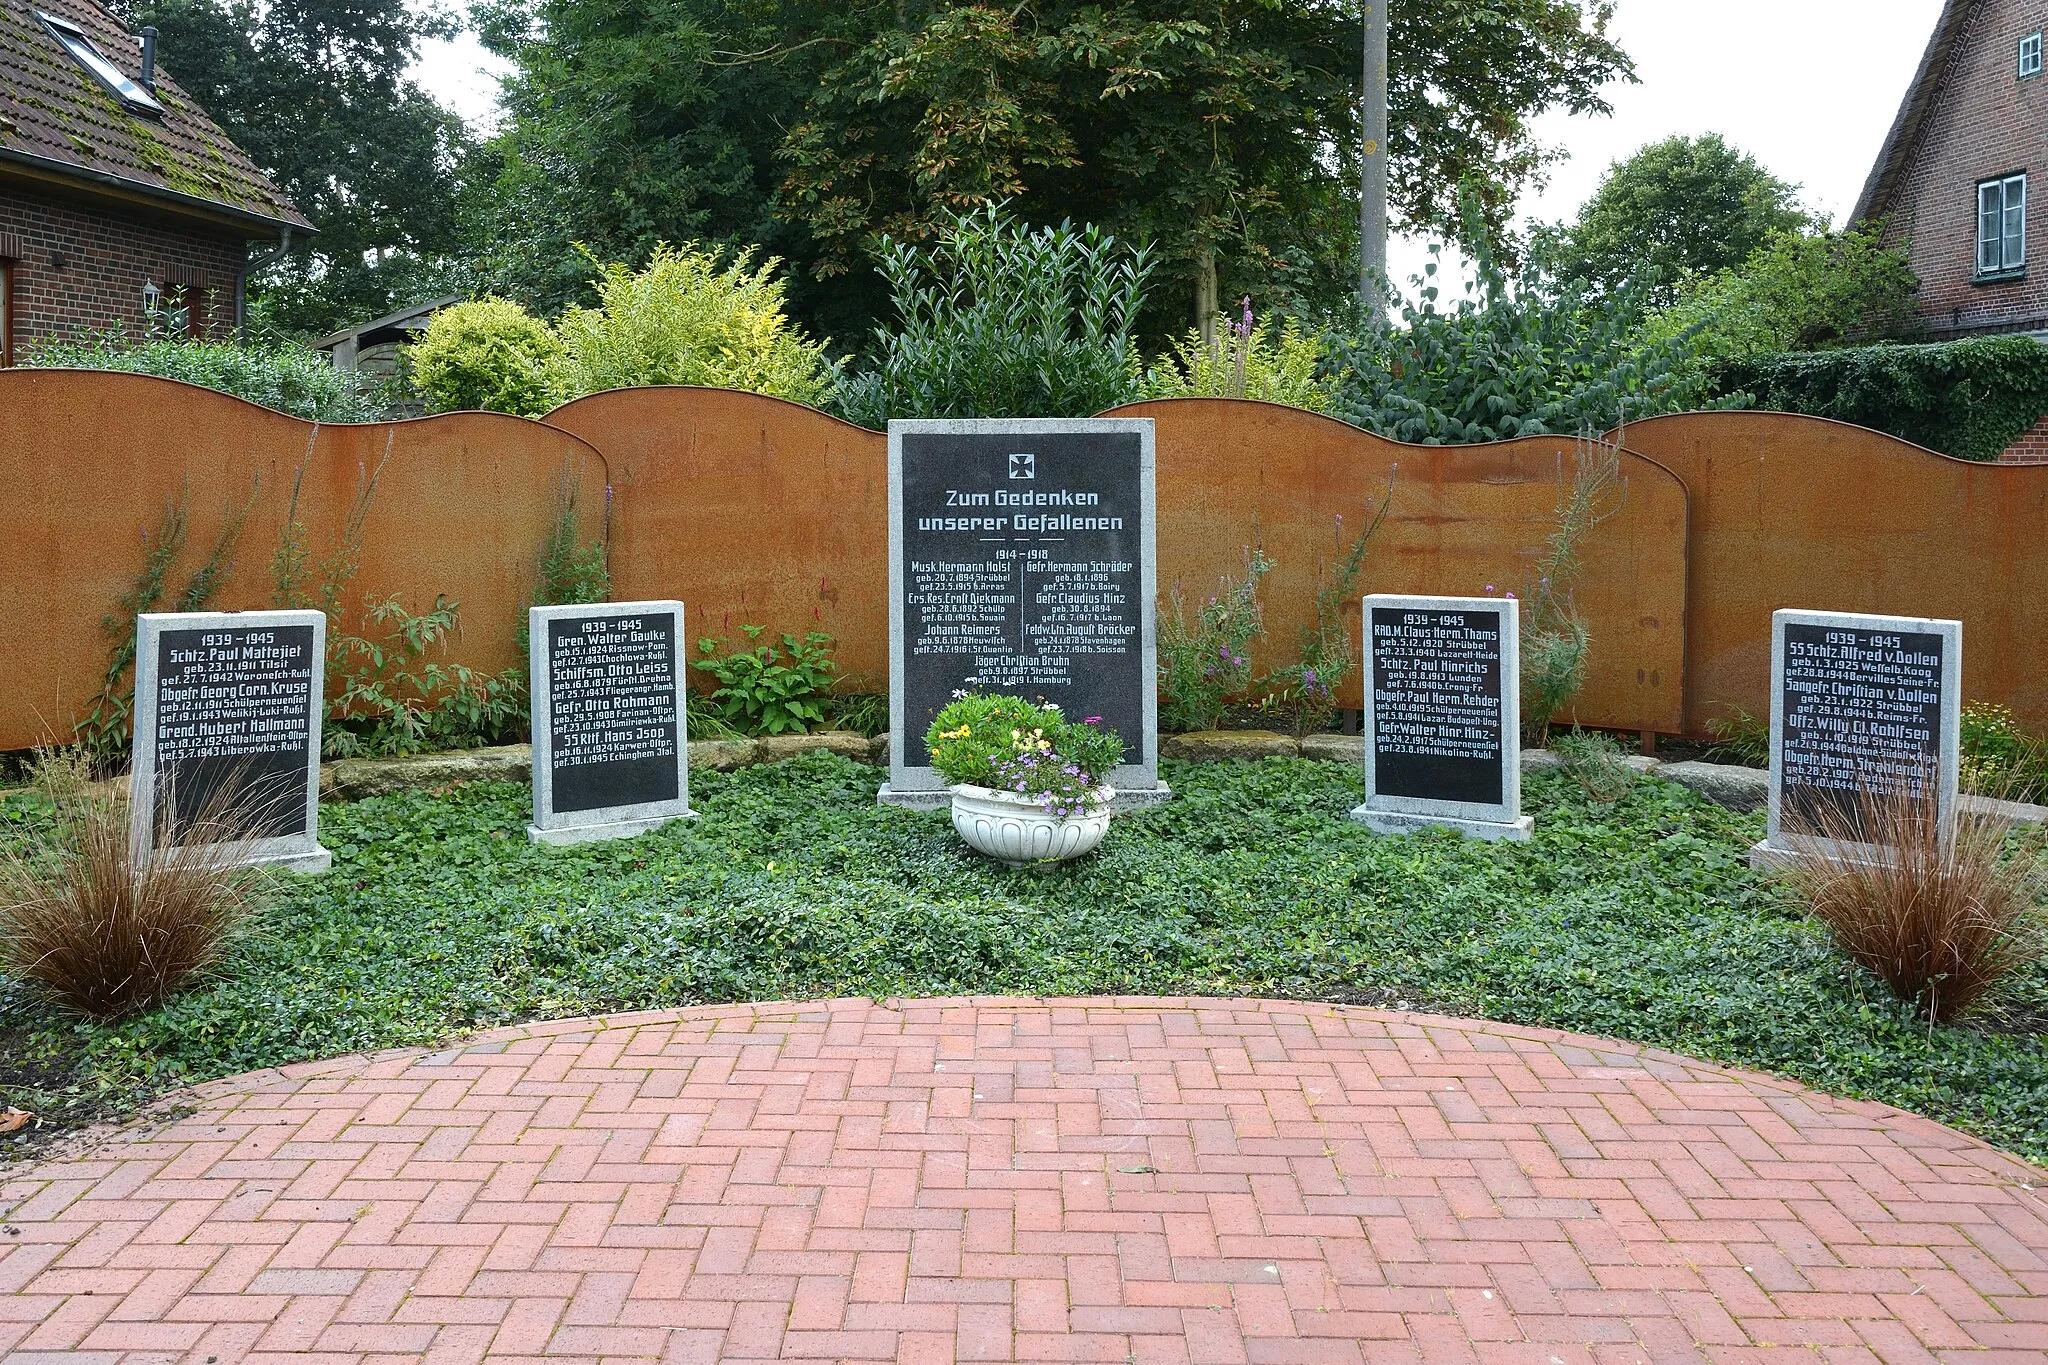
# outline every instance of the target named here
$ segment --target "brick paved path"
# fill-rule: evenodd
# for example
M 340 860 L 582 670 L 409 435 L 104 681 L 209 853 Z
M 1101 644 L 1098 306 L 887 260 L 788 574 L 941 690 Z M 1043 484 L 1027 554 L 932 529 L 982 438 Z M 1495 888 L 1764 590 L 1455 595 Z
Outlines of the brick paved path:
M 1925 1120 L 1624 1045 L 1504 1026 L 1276 1002 L 974 1000 L 696 1009 L 512 1030 L 445 1052 L 346 1058 L 207 1086 L 189 1117 L 108 1137 L 79 1156 L 0 1180 L 0 1359 L 88 1361 L 706 1360 L 787 1357 L 885 1360 L 1332 1361 L 2048 1360 L 2048 1211 L 2026 1166 Z

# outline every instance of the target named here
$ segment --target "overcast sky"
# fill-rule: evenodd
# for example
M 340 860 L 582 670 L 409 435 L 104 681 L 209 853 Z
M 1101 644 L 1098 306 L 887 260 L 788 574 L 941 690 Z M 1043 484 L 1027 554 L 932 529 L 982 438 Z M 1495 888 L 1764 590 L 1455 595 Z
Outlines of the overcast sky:
M 1806 204 L 1840 221 L 1853 205 L 1942 7 L 1936 0 L 1619 0 L 1614 35 L 1636 63 L 1640 84 L 1615 86 L 1609 93 L 1614 115 L 1602 118 L 1545 117 L 1537 124 L 1542 141 L 1567 148 L 1571 158 L 1553 168 L 1549 188 L 1524 200 L 1524 219 L 1568 218 L 1595 188 L 1610 163 L 1669 134 L 1719 132 L 1782 178 L 1801 185 Z M 452 43 L 430 44 L 416 73 L 428 89 L 472 121 L 487 124 L 494 114 L 495 80 L 482 69 L 496 62 L 467 36 Z M 1393 250 L 1393 272 L 1404 280 L 1426 257 L 1421 243 L 1402 242 Z

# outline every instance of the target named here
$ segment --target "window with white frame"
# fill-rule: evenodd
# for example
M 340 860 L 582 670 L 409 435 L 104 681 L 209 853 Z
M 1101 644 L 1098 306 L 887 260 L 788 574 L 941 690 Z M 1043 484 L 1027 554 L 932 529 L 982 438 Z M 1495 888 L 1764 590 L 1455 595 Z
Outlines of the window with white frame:
M 2043 32 L 2038 30 L 2020 37 L 2018 48 L 2017 75 L 2021 80 L 2039 76 L 2043 69 Z
M 1979 230 L 1976 274 L 1981 278 L 2015 275 L 2024 271 L 2026 244 L 2026 175 L 2020 174 L 1981 183 L 1977 189 Z

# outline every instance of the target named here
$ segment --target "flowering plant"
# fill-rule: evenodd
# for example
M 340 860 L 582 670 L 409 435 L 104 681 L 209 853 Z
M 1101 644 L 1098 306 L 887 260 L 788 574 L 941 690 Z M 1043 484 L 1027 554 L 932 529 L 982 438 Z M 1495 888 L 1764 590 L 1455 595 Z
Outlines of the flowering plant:
M 925 737 L 933 765 L 949 783 L 980 786 L 1024 796 L 1064 819 L 1079 816 L 1107 777 L 1123 760 L 1124 742 L 1097 717 L 1069 720 L 1055 704 L 1035 704 L 1012 695 L 965 692 L 939 714 Z

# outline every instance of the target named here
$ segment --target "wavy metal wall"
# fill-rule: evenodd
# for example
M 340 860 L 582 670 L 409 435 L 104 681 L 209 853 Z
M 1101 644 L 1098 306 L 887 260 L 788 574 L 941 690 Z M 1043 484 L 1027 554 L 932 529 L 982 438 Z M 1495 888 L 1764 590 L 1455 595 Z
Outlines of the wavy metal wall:
M 21 748 L 69 735 L 72 723 L 99 690 L 111 642 L 101 623 L 133 587 L 169 508 L 185 508 L 189 542 L 168 576 L 166 610 L 238 512 L 244 519 L 217 604 L 227 610 L 271 605 L 274 557 L 282 538 L 295 479 L 304 468 L 298 507 L 315 573 L 336 546 L 363 479 L 378 477 L 364 517 L 360 563 L 344 600 L 359 614 L 364 601 L 397 596 L 410 611 L 426 610 L 440 594 L 461 604 L 454 658 L 494 671 L 518 660 L 517 628 L 536 585 L 541 547 L 556 518 L 561 490 L 573 489 L 589 535 L 601 534 L 605 481 L 603 456 L 566 431 L 496 414 L 454 414 L 405 422 L 344 426 L 307 423 L 215 392 L 151 377 L 75 371 L 0 369 L 0 485 L 6 496 L 0 527 L 0 677 L 0 749 Z
M 0 371 L 0 476 L 10 497 L 0 553 L 0 658 L 13 685 L 0 697 L 0 749 L 62 735 L 97 689 L 109 646 L 99 624 L 133 583 L 168 505 L 188 508 L 191 543 L 171 577 L 173 593 L 216 539 L 231 507 L 248 509 L 222 605 L 264 606 L 293 477 L 305 467 L 302 513 L 316 558 L 335 543 L 360 480 L 380 467 L 354 598 L 395 595 L 417 611 L 442 594 L 463 603 L 458 660 L 494 670 L 516 659 L 515 631 L 564 487 L 574 487 L 587 537 L 609 525 L 615 596 L 679 596 L 691 606 L 693 634 L 738 637 L 740 624 L 832 632 L 850 678 L 880 688 L 887 667 L 885 438 L 777 399 L 709 389 L 639 389 L 586 397 L 535 423 L 486 413 L 320 428 L 212 392 L 143 377 L 59 371 Z M 1630 426 L 1620 492 L 1588 541 L 1577 599 L 1593 630 L 1592 674 L 1576 712 L 1589 725 L 1693 733 L 1722 705 L 1763 710 L 1770 610 L 1783 604 L 1961 617 L 1966 624 L 1967 689 L 2048 728 L 2048 468 L 1968 465 L 1859 429 L 1797 416 L 1688 414 Z M 1158 421 L 1161 582 L 1200 602 L 1257 541 L 1278 566 L 1268 580 L 1265 664 L 1284 663 L 1312 613 L 1318 580 L 1392 480 L 1393 509 L 1367 562 L 1360 591 L 1526 591 L 1575 461 L 1575 442 L 1547 437 L 1482 447 L 1402 447 L 1294 408 L 1223 400 L 1171 400 L 1118 410 Z

